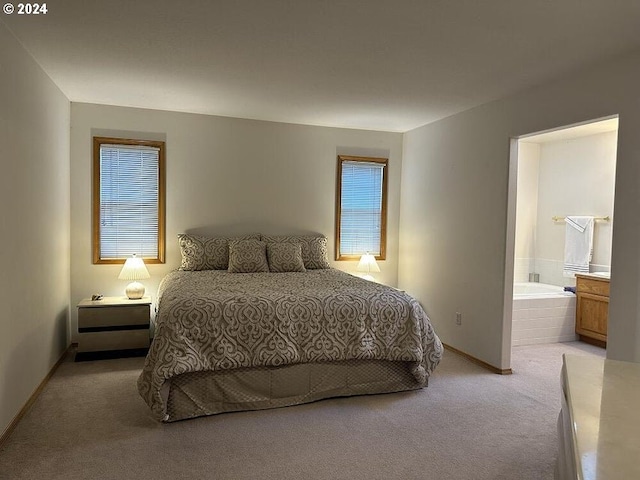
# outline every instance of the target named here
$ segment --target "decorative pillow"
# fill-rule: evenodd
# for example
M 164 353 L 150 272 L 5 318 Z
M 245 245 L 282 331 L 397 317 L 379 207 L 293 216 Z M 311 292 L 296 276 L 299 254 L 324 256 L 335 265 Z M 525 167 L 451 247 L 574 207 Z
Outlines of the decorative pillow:
M 199 270 L 227 270 L 229 261 L 229 240 L 235 240 L 251 239 L 260 240 L 260 234 L 254 234 L 238 237 L 209 237 L 186 234 L 179 234 L 178 236 L 182 257 L 182 262 L 179 270 L 186 270 L 190 271 Z
M 269 266 L 269 270 L 272 272 L 305 272 L 306 270 L 302 257 L 302 248 L 300 243 L 267 243 L 267 254 Z
M 330 268 L 327 252 L 327 240 L 325 236 L 311 235 L 279 235 L 275 236 L 267 235 L 262 235 L 262 240 L 268 244 L 273 243 L 300 243 L 302 250 L 302 258 L 306 269 L 323 269 Z
M 306 256 L 305 267 L 311 269 L 325 269 L 330 268 L 328 257 L 327 241 L 326 237 L 316 237 L 314 238 L 310 238 L 306 244 Z M 303 244 L 303 259 L 305 259 L 305 244 Z
M 229 242 L 229 264 L 228 271 L 234 273 L 246 273 L 269 272 L 269 268 L 266 255 L 266 243 L 258 240 L 233 240 Z

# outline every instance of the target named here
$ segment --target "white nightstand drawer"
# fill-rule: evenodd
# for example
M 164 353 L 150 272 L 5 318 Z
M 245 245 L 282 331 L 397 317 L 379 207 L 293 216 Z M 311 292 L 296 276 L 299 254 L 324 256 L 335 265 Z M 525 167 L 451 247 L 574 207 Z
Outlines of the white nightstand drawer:
M 78 305 L 78 353 L 108 352 L 113 351 L 139 351 L 148 349 L 150 342 L 150 328 L 151 298 L 147 297 L 137 300 L 131 300 L 121 297 L 105 297 L 100 300 L 83 299 Z
M 133 330 L 121 330 L 79 333 L 79 339 L 78 352 L 89 352 L 115 350 L 124 350 L 131 349 L 148 348 L 150 344 L 149 332 L 148 328 Z
M 148 325 L 150 321 L 150 310 L 149 305 L 137 305 L 133 306 L 117 306 L 80 308 L 78 314 L 78 328 L 82 329 L 86 328 L 133 325 Z

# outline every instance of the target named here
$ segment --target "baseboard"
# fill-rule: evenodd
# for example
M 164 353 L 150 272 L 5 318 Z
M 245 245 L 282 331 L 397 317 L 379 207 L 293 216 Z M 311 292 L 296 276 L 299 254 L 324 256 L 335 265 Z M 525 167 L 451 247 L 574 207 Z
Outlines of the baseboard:
M 77 344 L 71 344 L 64 352 L 45 377 L 31 395 L 20 411 L 16 415 L 14 418 L 5 429 L 0 436 L 0 450 L 3 446 L 5 441 L 8 439 L 19 422 L 29 410 L 44 388 L 59 366 L 65 359 L 72 349 L 77 347 Z
M 446 349 L 453 352 L 486 369 L 494 373 L 502 375 L 509 375 L 513 373 L 511 368 L 505 369 L 501 369 L 489 364 L 466 353 L 462 351 L 450 346 L 446 344 L 442 344 Z

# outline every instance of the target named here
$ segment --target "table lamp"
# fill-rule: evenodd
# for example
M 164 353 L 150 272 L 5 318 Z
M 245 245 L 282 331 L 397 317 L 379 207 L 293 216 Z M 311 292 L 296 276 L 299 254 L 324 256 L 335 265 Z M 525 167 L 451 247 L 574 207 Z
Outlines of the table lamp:
M 374 281 L 374 277 L 370 273 L 379 273 L 380 269 L 376 261 L 375 256 L 367 253 L 361 256 L 360 260 L 357 266 L 357 271 L 367 273 L 361 277 L 370 281 Z
M 133 282 L 129 283 L 125 290 L 127 297 L 132 300 L 141 299 L 144 295 L 145 291 L 145 287 L 139 282 L 137 280 L 150 278 L 150 275 L 144 263 L 142 258 L 137 258 L 135 253 L 132 257 L 127 259 L 119 275 L 118 279 L 125 280 L 133 280 Z

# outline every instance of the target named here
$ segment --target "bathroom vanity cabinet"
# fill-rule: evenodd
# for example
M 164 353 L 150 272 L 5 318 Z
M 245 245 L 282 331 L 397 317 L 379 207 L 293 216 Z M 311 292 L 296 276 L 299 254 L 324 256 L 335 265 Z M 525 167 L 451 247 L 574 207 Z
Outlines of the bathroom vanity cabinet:
M 590 274 L 576 274 L 576 332 L 579 336 L 580 340 L 601 346 L 606 347 L 608 322 L 609 294 L 609 278 Z

